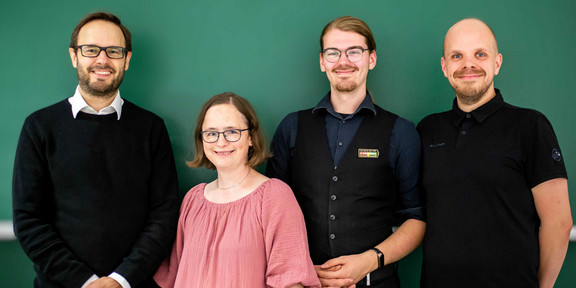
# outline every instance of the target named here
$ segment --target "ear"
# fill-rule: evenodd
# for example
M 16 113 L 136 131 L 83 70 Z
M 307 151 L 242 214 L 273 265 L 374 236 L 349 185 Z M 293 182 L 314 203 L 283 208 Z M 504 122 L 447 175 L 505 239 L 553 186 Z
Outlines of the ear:
M 371 50 L 370 57 L 369 70 L 375 69 L 374 68 L 376 64 L 377 60 L 377 58 L 376 52 L 374 49 L 372 52 Z
M 77 68 L 77 57 L 76 50 L 73 48 L 69 48 L 69 52 L 71 61 L 74 68 Z
M 129 63 L 131 59 L 132 53 L 131 51 L 128 51 L 125 57 L 126 58 L 125 67 L 125 71 L 127 71 L 129 67 Z
M 319 54 L 319 59 L 321 72 L 326 72 L 326 69 L 324 65 L 324 58 L 322 53 Z
M 448 77 L 446 67 L 446 61 L 444 57 L 441 57 L 441 64 L 442 70 L 444 74 L 445 77 Z
M 503 58 L 502 53 L 501 55 L 500 52 L 496 58 L 496 62 L 495 73 L 493 74 L 498 75 L 500 69 L 502 64 Z

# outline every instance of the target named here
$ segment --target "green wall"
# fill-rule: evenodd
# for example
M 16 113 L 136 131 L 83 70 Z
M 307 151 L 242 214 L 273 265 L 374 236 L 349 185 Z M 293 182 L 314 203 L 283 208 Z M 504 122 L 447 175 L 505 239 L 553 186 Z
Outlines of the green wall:
M 2 105 L 0 126 L 0 220 L 11 220 L 11 178 L 15 148 L 24 118 L 31 112 L 72 95 L 77 83 L 76 72 L 69 62 L 68 47 L 71 30 L 86 13 L 103 10 L 117 14 L 132 32 L 134 51 L 130 67 L 121 89 L 122 96 L 163 117 L 168 127 L 176 157 L 182 195 L 195 184 L 214 178 L 213 172 L 185 167 L 184 160 L 189 157 L 190 137 L 196 115 L 204 101 L 213 95 L 225 91 L 234 91 L 252 101 L 263 123 L 265 135 L 270 139 L 278 123 L 287 113 L 315 105 L 329 88 L 327 79 L 318 68 L 318 37 L 324 25 L 338 16 L 351 15 L 363 19 L 371 26 L 376 38 L 378 59 L 376 67 L 369 75 L 368 84 L 378 104 L 416 123 L 427 114 L 450 109 L 454 93 L 439 68 L 444 33 L 454 22 L 466 17 L 477 17 L 486 21 L 495 31 L 503 58 L 503 67 L 495 82 L 507 101 L 515 105 L 537 109 L 546 114 L 554 126 L 565 157 L 570 178 L 576 176 L 576 133 L 572 133 L 576 100 L 573 94 L 576 77 L 574 50 L 576 46 L 576 2 L 569 0 L 535 1 L 531 0 L 439 1 L 415 0 L 369 0 L 346 1 L 334 0 L 238 1 L 107 1 L 24 1 L 0 0 L 0 98 Z M 16 242 L 0 242 L 0 287 L 31 287 L 32 269 Z M 417 251 L 401 263 L 401 274 L 406 287 L 418 287 L 421 251 Z M 576 254 L 573 242 L 557 287 L 573 287 L 576 275 L 565 271 L 576 271 Z M 570 181 L 572 211 L 576 211 L 575 185 Z

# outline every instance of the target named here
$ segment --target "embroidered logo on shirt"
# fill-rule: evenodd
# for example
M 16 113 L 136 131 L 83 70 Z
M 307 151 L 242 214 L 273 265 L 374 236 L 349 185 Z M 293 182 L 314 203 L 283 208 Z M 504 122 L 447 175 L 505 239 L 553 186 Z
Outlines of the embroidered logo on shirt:
M 561 161 L 562 157 L 560 151 L 557 149 L 553 149 L 552 152 L 552 158 L 556 161 L 558 162 Z
M 379 158 L 379 150 L 377 149 L 364 149 L 360 148 L 359 150 L 358 148 L 358 157 L 361 158 Z
M 446 145 L 446 143 L 442 142 L 442 143 L 431 144 L 430 143 L 429 148 L 435 148 L 442 147 Z

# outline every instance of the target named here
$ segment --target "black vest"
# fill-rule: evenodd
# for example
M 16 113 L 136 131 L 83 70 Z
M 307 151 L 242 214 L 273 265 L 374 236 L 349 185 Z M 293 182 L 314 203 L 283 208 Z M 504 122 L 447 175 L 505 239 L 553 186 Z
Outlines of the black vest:
M 365 113 L 364 119 L 338 166 L 334 166 L 327 139 L 325 123 L 326 112 L 322 109 L 312 114 L 312 109 L 300 111 L 298 115 L 298 128 L 295 146 L 291 160 L 290 183 L 305 217 L 310 251 L 314 264 L 321 264 L 330 259 L 344 255 L 362 253 L 382 242 L 392 233 L 393 215 L 396 208 L 396 181 L 389 164 L 388 156 L 390 137 L 397 116 L 376 106 L 377 114 Z M 372 272 L 383 278 L 390 276 L 396 270 L 392 266 Z M 377 159 L 372 157 L 377 150 L 379 154 Z M 376 280 L 373 274 L 372 281 Z

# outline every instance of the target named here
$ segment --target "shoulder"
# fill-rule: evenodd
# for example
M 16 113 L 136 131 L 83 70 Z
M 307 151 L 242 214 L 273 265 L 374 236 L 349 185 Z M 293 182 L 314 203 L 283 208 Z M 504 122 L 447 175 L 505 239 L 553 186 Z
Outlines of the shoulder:
M 545 115 L 537 110 L 533 109 L 520 107 L 509 104 L 505 102 L 501 108 L 503 113 L 509 114 L 511 118 L 517 119 L 525 121 L 537 121 L 543 119 L 547 119 Z
M 28 129 L 33 128 L 43 129 L 47 127 L 54 126 L 53 124 L 57 122 L 60 123 L 65 119 L 72 120 L 73 118 L 71 110 L 71 106 L 67 100 L 63 100 L 61 101 L 36 111 L 27 116 L 24 123 L 24 128 Z
M 124 98 L 124 103 L 122 107 L 122 117 L 125 117 L 140 121 L 145 120 L 156 122 L 163 122 L 163 119 L 154 113 L 148 110 L 144 109 L 129 101 Z
M 291 130 L 297 128 L 298 118 L 298 113 L 300 112 L 292 112 L 285 116 L 278 126 L 278 130 L 284 131 L 289 130 Z
M 271 178 L 264 182 L 261 186 L 262 193 L 264 202 L 275 202 L 282 203 L 288 200 L 295 199 L 294 195 L 290 187 L 284 182 L 275 178 Z
M 448 120 L 450 117 L 451 111 L 446 111 L 444 112 L 443 112 L 431 114 L 425 117 L 418 123 L 417 128 L 420 132 L 421 129 L 425 129 L 428 127 L 436 125 L 441 122 Z

